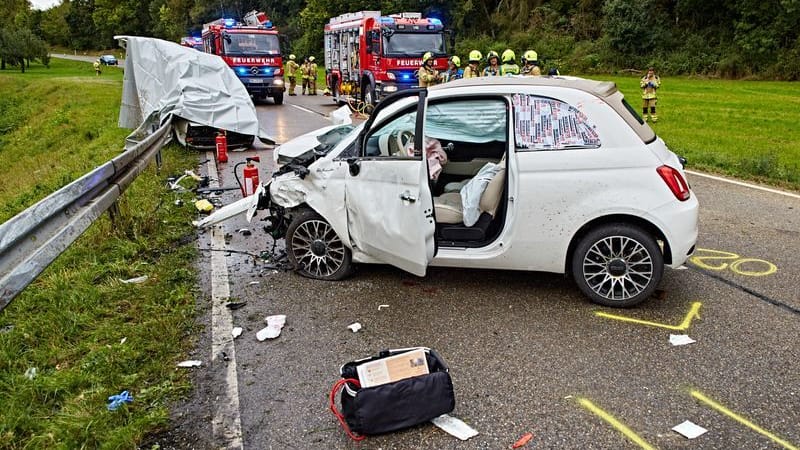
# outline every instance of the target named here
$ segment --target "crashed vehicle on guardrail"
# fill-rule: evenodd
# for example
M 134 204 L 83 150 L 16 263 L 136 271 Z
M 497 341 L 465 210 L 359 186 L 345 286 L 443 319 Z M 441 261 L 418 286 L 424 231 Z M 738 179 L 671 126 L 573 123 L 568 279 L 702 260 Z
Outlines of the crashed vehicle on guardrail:
M 285 236 L 288 258 L 302 276 L 325 280 L 340 280 L 351 273 L 354 263 L 387 263 L 422 277 L 430 266 L 540 271 L 571 274 L 581 291 L 595 302 L 610 306 L 630 306 L 645 300 L 656 290 L 665 266 L 680 267 L 694 251 L 698 232 L 698 203 L 686 180 L 682 162 L 625 101 L 614 84 L 573 78 L 500 78 L 458 81 L 425 89 L 411 89 L 386 98 L 367 122 L 359 126 L 326 127 L 279 146 L 277 158 L 283 164 L 257 198 L 241 200 L 198 223 L 202 227 L 248 209 L 251 218 L 258 207 L 270 210 L 269 224 L 275 235 Z

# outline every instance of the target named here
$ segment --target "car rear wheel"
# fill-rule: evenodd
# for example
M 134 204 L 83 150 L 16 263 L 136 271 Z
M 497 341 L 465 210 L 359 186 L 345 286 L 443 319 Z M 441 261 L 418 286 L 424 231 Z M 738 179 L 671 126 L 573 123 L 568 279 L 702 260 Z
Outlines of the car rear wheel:
M 627 307 L 635 305 L 650 297 L 655 290 L 663 274 L 663 255 L 655 239 L 639 227 L 626 224 L 610 224 L 596 228 L 583 237 L 573 253 L 571 265 L 573 277 L 581 291 L 594 302 L 607 306 L 618 307 Z
M 286 240 L 286 248 L 289 260 L 297 272 L 306 277 L 321 280 L 339 280 L 348 276 L 352 271 L 352 255 L 350 251 L 344 244 L 329 223 L 317 213 L 311 210 L 304 210 L 295 216 L 287 229 Z

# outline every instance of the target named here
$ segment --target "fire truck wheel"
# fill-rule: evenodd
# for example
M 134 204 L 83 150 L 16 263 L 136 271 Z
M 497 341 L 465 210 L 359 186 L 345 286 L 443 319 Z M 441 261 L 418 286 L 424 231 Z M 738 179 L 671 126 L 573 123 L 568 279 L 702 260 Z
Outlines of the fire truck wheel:
M 371 83 L 366 83 L 362 91 L 363 93 L 363 101 L 366 105 L 370 106 L 374 106 L 376 104 L 376 100 L 374 88 Z
M 280 93 L 273 96 L 274 103 L 277 105 L 282 105 L 283 103 L 284 98 L 284 94 L 282 93 Z

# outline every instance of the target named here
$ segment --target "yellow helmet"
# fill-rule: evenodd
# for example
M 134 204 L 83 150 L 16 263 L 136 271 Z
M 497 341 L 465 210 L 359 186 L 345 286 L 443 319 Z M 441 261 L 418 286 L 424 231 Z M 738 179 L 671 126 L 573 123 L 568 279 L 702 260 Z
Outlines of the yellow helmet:
M 523 64 L 524 64 L 528 62 L 536 62 L 538 59 L 538 53 L 532 50 L 528 50 L 523 54 L 522 59 Z
M 433 53 L 431 52 L 427 52 L 423 55 L 422 59 L 422 63 L 425 64 L 429 59 L 433 58 Z
M 476 50 L 472 50 L 469 54 L 469 61 L 470 63 L 477 62 L 475 63 L 480 62 L 481 58 L 482 60 L 482 55 L 480 51 Z
M 315 61 L 315 57 L 313 56 L 309 56 L 308 60 L 310 61 L 308 62 L 312 62 Z
M 490 62 L 492 58 L 497 58 L 499 63 L 499 58 L 500 60 L 498 53 L 494 51 L 489 51 L 486 56 L 487 63 L 488 62 Z
M 502 58 L 501 58 L 503 63 L 510 63 L 514 61 L 516 57 L 514 51 L 510 49 L 506 49 L 502 54 Z
M 289 57 L 290 60 L 295 60 L 296 58 L 297 57 L 293 54 L 290 54 Z
M 459 57 L 455 55 L 450 57 L 449 61 L 453 63 L 456 67 L 460 67 L 461 63 L 461 61 Z

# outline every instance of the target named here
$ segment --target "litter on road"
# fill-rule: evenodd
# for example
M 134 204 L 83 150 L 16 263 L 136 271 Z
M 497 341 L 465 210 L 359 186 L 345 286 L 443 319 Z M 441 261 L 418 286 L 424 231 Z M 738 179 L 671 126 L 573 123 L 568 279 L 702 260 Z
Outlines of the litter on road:
M 267 339 L 272 339 L 277 338 L 280 334 L 281 330 L 285 324 L 286 319 L 286 315 L 273 315 L 265 318 L 268 324 L 268 326 L 259 331 L 256 336 L 259 341 L 263 341 Z
M 391 306 L 387 304 L 382 304 L 378 306 L 378 311 L 379 311 L 384 308 L 388 308 Z
M 127 341 L 127 337 L 123 337 L 120 341 L 120 345 L 126 344 L 124 343 Z
M 230 302 L 225 305 L 228 309 L 233 310 L 237 310 L 243 307 L 248 303 L 246 302 Z
M 670 334 L 669 341 L 673 346 L 679 346 L 691 344 L 697 342 L 691 338 L 687 335 L 676 335 Z
M 181 362 L 177 364 L 177 367 L 188 368 L 201 366 L 202 362 L 198 360 L 187 360 Z
M 214 205 L 206 199 L 202 199 L 195 202 L 195 207 L 201 212 L 210 212 L 214 209 Z
M 432 423 L 444 431 L 461 440 L 467 440 L 479 434 L 480 433 L 459 419 L 451 416 L 446 413 L 431 420 Z
M 149 279 L 150 278 L 146 275 L 138 277 L 137 277 L 124 280 L 120 279 L 119 281 L 125 284 L 138 284 L 143 283 Z
M 708 430 L 688 420 L 672 428 L 672 430 L 684 436 L 689 439 L 694 439 L 700 436 L 708 431 Z
M 108 397 L 109 404 L 107 406 L 108 411 L 114 411 L 124 404 L 133 402 L 133 396 L 126 390 L 118 394 Z
M 32 380 L 36 377 L 38 373 L 38 369 L 36 367 L 32 367 L 27 369 L 24 375 L 28 380 Z
M 528 444 L 533 437 L 533 433 L 528 432 L 523 435 L 513 444 L 511 448 L 514 449 L 520 448 Z
M 241 327 L 235 327 L 231 330 L 231 334 L 234 339 L 241 335 L 243 331 L 243 328 Z
M 351 330 L 353 333 L 358 332 L 361 328 L 362 330 L 362 325 L 358 322 L 352 324 L 347 326 L 347 328 Z
M 247 228 L 242 228 L 236 231 L 239 233 L 240 233 L 245 236 L 249 236 L 252 234 L 250 230 Z

